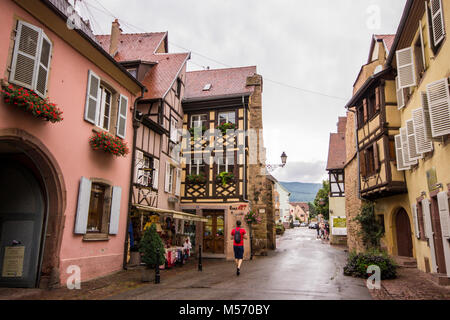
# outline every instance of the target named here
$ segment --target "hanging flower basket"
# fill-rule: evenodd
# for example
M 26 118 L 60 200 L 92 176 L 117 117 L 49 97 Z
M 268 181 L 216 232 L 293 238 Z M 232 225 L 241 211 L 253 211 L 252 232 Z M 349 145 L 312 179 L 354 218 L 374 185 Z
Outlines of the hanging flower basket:
M 261 218 L 259 217 L 258 213 L 257 213 L 253 211 L 249 211 L 245 216 L 244 219 L 247 223 L 249 225 L 256 224 L 261 222 Z
M 235 178 L 235 176 L 231 173 L 226 172 L 222 172 L 217 176 L 217 180 L 225 187 L 228 184 L 232 182 Z
M 108 153 L 110 153 L 116 156 L 125 156 L 130 152 L 125 142 L 123 142 L 120 138 L 111 136 L 110 134 L 103 132 L 100 133 L 95 133 L 90 139 L 90 143 L 91 147 L 95 150 L 102 150 Z
M 48 99 L 43 99 L 37 95 L 34 91 L 10 85 L 4 87 L 1 91 L 5 103 L 12 105 L 32 114 L 35 118 L 40 118 L 53 123 L 62 121 L 63 120 L 62 116 L 63 112 L 54 104 L 49 102 Z
M 234 130 L 236 129 L 236 125 L 234 123 L 226 122 L 228 123 L 224 123 L 218 126 L 217 129 L 219 129 L 222 133 L 224 135 L 226 134 L 227 130 Z

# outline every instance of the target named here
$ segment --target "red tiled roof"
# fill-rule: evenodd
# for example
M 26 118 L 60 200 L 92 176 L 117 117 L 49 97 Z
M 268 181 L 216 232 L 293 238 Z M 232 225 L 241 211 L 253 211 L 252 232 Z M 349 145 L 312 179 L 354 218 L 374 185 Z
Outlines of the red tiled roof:
M 142 82 L 144 86 L 148 87 L 148 92 L 144 94 L 144 99 L 150 99 L 163 98 L 165 94 L 173 84 L 179 72 L 190 56 L 190 53 L 179 53 L 175 54 L 159 54 L 153 55 L 153 61 L 158 63 L 153 66 L 147 74 Z
M 253 93 L 253 86 L 246 86 L 246 81 L 247 77 L 256 74 L 256 66 L 249 66 L 251 67 L 232 68 L 208 70 L 187 72 L 186 85 L 185 100 L 204 98 L 211 98 L 231 95 Z M 206 84 L 212 84 L 211 89 L 207 91 L 202 91 Z
M 330 136 L 329 149 L 327 166 L 326 170 L 343 169 L 345 164 L 346 156 L 345 133 L 331 133 Z
M 374 35 L 375 39 L 379 39 L 383 40 L 384 44 L 388 51 L 388 53 L 390 52 L 395 38 L 395 35 L 393 34 L 390 34 L 386 35 Z
M 158 32 L 156 33 L 149 33 L 127 34 L 121 34 L 119 38 L 118 48 L 118 52 L 114 58 L 118 61 L 133 61 L 135 60 L 152 61 L 154 55 L 160 44 L 165 38 L 167 36 L 167 32 Z M 111 35 L 97 35 L 96 38 L 105 51 L 109 52 L 110 40 Z

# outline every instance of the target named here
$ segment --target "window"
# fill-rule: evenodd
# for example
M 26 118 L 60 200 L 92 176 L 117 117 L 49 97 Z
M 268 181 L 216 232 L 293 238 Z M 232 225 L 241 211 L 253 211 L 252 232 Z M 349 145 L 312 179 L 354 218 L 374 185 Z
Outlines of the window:
M 105 215 L 106 186 L 97 183 L 93 183 L 91 189 L 91 194 L 90 198 L 88 219 L 87 230 L 88 233 L 99 233 L 103 231 L 104 234 L 106 230 L 104 228 L 106 224 L 105 222 L 106 214 Z
M 204 162 L 203 159 L 193 159 L 190 166 L 189 167 L 189 174 L 194 175 L 199 175 L 201 174 L 205 176 L 206 178 L 206 167 Z
M 11 71 L 9 80 L 10 82 L 35 91 L 41 97 L 45 98 L 47 92 L 48 76 L 52 51 L 52 43 L 42 30 L 35 26 L 22 21 L 18 21 L 17 29 L 11 67 Z
M 176 94 L 177 97 L 180 97 L 181 94 L 182 82 L 180 78 L 177 78 Z
M 416 68 L 417 75 L 418 79 L 422 78 L 426 68 L 425 63 L 423 41 L 422 37 L 422 33 L 420 32 L 420 34 L 416 41 L 414 45 L 414 52 Z M 420 31 L 421 31 L 421 25 L 420 27 Z
M 154 159 L 146 155 L 144 155 L 142 151 L 136 150 L 136 178 L 135 182 L 140 185 L 148 187 L 152 187 L 154 185 L 153 180 L 154 182 Z
M 176 168 L 172 166 L 168 163 L 166 163 L 166 167 L 165 184 L 165 192 L 169 193 L 173 193 L 173 190 L 175 170 Z
M 375 114 L 377 110 L 376 109 L 376 97 L 375 92 L 372 92 L 368 99 L 368 118 L 371 119 Z
M 216 156 L 217 170 L 217 174 L 219 174 L 222 172 L 227 172 L 232 173 L 234 172 L 235 164 L 234 154 L 232 154 L 224 156 L 223 153 L 217 153 Z
M 100 115 L 96 124 L 98 126 L 108 131 L 109 131 L 110 123 L 111 104 L 112 100 L 112 93 L 107 89 L 102 86 L 100 88 L 101 94 L 101 98 Z
M 364 110 L 363 105 L 361 105 L 357 107 L 357 116 L 358 124 L 358 128 L 362 128 L 364 124 Z
M 230 112 L 220 112 L 218 116 L 218 121 L 220 126 L 221 125 L 227 123 L 231 123 L 236 124 L 235 113 L 236 112 L 232 111 Z
M 170 140 L 175 143 L 178 142 L 178 127 L 177 129 L 178 121 L 174 118 L 172 116 L 171 120 L 170 135 Z
M 201 114 L 197 115 L 193 115 L 191 116 L 191 120 L 190 127 L 193 128 L 202 128 L 204 125 L 206 128 L 206 125 L 208 118 L 206 114 Z
M 372 146 L 367 149 L 366 150 L 365 154 L 366 158 L 366 172 L 368 176 L 374 175 L 375 171 L 374 150 L 373 146 Z

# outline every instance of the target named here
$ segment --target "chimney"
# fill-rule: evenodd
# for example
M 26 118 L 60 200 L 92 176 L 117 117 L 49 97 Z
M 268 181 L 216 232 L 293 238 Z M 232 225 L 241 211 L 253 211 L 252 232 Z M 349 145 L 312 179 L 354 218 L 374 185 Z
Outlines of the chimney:
M 116 20 L 112 23 L 111 34 L 110 43 L 109 54 L 114 57 L 117 54 L 118 50 L 119 39 L 122 33 L 122 28 L 121 30 L 120 25 L 117 18 Z

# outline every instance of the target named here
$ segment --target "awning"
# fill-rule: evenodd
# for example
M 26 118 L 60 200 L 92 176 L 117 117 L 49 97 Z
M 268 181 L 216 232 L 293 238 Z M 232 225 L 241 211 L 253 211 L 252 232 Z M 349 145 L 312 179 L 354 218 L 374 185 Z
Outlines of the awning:
M 171 215 L 175 219 L 187 220 L 191 221 L 204 222 L 208 222 L 207 218 L 206 218 L 199 216 L 178 211 L 165 209 L 158 208 L 142 205 L 133 205 L 136 209 L 151 212 L 167 214 Z

